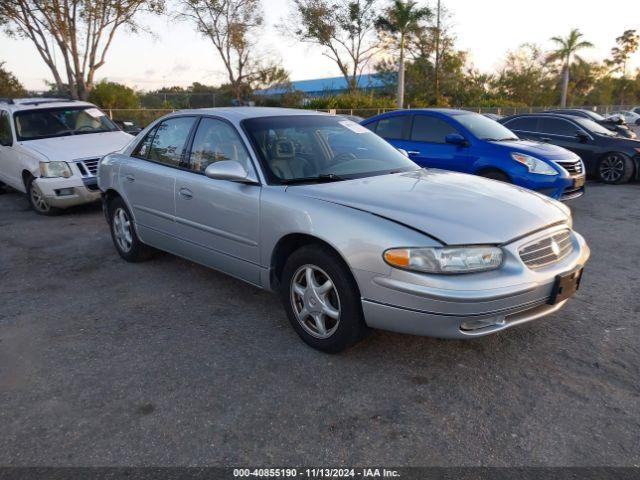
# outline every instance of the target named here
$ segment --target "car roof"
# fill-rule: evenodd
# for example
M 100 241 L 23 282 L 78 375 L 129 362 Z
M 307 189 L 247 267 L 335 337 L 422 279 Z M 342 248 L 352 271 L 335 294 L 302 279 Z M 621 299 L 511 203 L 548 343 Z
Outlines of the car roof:
M 31 98 L 16 98 L 8 99 L 6 98 L 0 99 L 0 108 L 6 109 L 13 112 L 18 111 L 41 109 L 60 107 L 76 107 L 80 106 L 91 107 L 96 107 L 93 104 L 82 101 L 59 98 L 47 98 L 33 97 Z
M 560 113 L 548 112 L 534 112 L 532 113 L 515 114 L 501 119 L 500 118 L 501 122 L 507 121 L 511 119 L 527 117 L 540 117 L 561 118 L 574 121 L 578 118 L 582 118 L 574 115 Z
M 398 109 L 387 111 L 369 118 L 362 122 L 363 124 L 372 121 L 389 116 L 396 116 L 409 115 L 417 113 L 425 113 L 434 114 L 438 116 L 444 117 L 457 116 L 476 112 L 465 110 L 449 108 L 415 108 L 413 109 Z
M 230 120 L 240 121 L 245 119 L 254 118 L 280 116 L 309 115 L 327 115 L 334 116 L 327 113 L 319 112 L 311 110 L 288 108 L 267 107 L 219 107 L 215 108 L 189 109 L 174 112 L 168 116 L 178 115 L 191 114 L 220 116 Z

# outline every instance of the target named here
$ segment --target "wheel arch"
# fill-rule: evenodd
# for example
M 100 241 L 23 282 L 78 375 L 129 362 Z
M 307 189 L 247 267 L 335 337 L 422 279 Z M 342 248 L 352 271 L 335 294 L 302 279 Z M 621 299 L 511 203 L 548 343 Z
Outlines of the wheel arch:
M 510 182 L 513 182 L 513 177 L 507 172 L 505 170 L 495 166 L 482 166 L 477 169 L 474 173 L 475 175 L 482 176 L 485 174 L 493 172 L 498 173 L 504 175 L 508 178 Z
M 308 245 L 319 245 L 331 250 L 347 269 L 353 278 L 359 293 L 360 291 L 357 281 L 347 261 L 335 246 L 325 240 L 313 235 L 306 233 L 289 233 L 278 240 L 271 254 L 269 281 L 269 288 L 274 291 L 280 288 L 282 273 L 287 260 L 292 253 L 301 248 Z

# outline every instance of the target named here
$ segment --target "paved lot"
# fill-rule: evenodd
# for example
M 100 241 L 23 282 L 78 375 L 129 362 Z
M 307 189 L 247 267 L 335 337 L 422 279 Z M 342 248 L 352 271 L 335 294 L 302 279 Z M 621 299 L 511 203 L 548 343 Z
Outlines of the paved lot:
M 28 210 L 26 199 L 16 194 L 0 195 L 0 465 L 293 465 L 640 465 L 640 185 L 609 187 L 593 184 L 585 197 L 573 203 L 576 228 L 585 235 L 594 252 L 579 295 L 556 315 L 488 338 L 464 342 L 431 339 L 379 332 L 344 354 L 331 356 L 309 349 L 295 336 L 276 297 L 197 265 L 165 254 L 143 264 L 127 264 L 117 256 L 98 207 L 80 208 L 56 218 L 41 218 Z

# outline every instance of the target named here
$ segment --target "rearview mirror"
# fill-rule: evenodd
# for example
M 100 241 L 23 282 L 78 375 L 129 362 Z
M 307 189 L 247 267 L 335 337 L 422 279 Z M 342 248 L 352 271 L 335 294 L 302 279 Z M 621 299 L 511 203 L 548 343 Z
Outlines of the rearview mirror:
M 454 134 L 448 134 L 445 138 L 445 143 L 461 146 L 467 146 L 468 144 L 467 140 L 461 135 L 456 133 L 452 133 Z
M 221 161 L 215 162 L 207 166 L 205 170 L 205 176 L 212 179 L 225 180 L 243 183 L 256 183 L 256 180 L 250 177 L 243 165 L 236 161 L 230 160 L 225 160 Z

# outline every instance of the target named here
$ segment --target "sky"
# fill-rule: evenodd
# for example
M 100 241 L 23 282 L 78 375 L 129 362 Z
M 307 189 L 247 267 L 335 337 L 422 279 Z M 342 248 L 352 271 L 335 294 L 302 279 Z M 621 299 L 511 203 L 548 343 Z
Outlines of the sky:
M 640 29 L 640 0 L 620 0 L 611 4 L 597 0 L 537 0 L 533 3 L 520 0 L 443 0 L 443 4 L 451 12 L 457 49 L 468 50 L 472 64 L 481 71 L 490 72 L 499 68 L 508 50 L 512 50 L 524 43 L 537 43 L 547 50 L 553 46 L 549 38 L 557 35 L 566 36 L 571 28 L 578 28 L 596 47 L 583 52 L 583 57 L 592 60 L 606 58 L 616 39 L 626 29 Z M 201 36 L 188 24 L 166 18 L 145 16 L 140 19 L 154 34 L 119 32 L 108 54 L 106 65 L 99 69 L 97 77 L 123 83 L 140 90 L 153 90 L 172 85 L 188 86 L 195 81 L 212 85 L 221 84 L 225 79 L 222 65 L 209 41 Z M 263 0 L 266 28 L 262 44 L 278 59 L 289 73 L 292 80 L 299 80 L 336 76 L 340 73 L 334 63 L 322 55 L 319 47 L 296 43 L 282 36 L 276 27 L 289 12 L 290 0 Z M 0 58 L 28 89 L 40 90 L 45 88 L 45 80 L 52 80 L 51 74 L 29 41 L 10 39 L 0 33 Z M 631 60 L 631 67 L 640 67 L 640 51 Z M 436 0 L 421 0 L 422 4 L 434 4 Z

